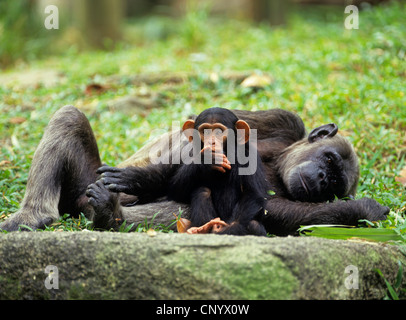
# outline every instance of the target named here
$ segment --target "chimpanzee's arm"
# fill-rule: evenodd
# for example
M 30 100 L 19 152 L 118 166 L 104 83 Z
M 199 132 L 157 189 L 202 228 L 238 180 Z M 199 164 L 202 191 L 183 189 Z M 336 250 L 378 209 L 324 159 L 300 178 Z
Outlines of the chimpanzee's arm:
M 168 190 L 168 198 L 173 200 L 186 203 L 190 203 L 192 194 L 196 189 L 202 186 L 202 182 L 204 179 L 204 175 L 208 174 L 210 170 L 209 166 L 207 166 L 200 164 L 182 164 L 173 176 L 170 182 L 170 186 Z
M 267 212 L 262 221 L 268 233 L 279 235 L 295 234 L 300 226 L 316 224 L 336 224 L 357 226 L 360 219 L 366 219 L 371 221 L 384 220 L 389 212 L 389 208 L 381 205 L 373 199 L 367 198 L 346 201 L 342 200 L 326 203 L 308 203 L 296 201 L 292 201 L 279 197 L 275 196 L 268 200 L 266 207 Z
M 107 186 L 110 191 L 115 192 L 122 192 L 128 194 L 140 196 L 148 196 L 152 195 L 158 197 L 165 195 L 167 192 L 170 179 L 176 170 L 177 166 L 173 165 L 159 164 L 154 165 L 150 165 L 146 167 L 132 167 L 120 168 L 105 166 L 98 169 L 97 173 L 101 174 L 100 179 L 103 184 Z

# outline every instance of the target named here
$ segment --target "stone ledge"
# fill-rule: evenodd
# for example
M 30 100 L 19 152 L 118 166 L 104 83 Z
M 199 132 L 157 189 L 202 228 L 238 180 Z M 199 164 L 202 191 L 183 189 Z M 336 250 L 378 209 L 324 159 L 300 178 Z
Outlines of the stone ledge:
M 382 299 L 388 289 L 374 269 L 379 268 L 390 283 L 394 283 L 398 268 L 398 260 L 406 261 L 396 246 L 363 242 L 341 241 L 307 237 L 268 238 L 248 236 L 244 237 L 209 235 L 166 234 L 158 233 L 154 236 L 135 233 L 124 234 L 105 232 L 17 232 L 0 235 L 0 299 L 222 299 Z M 47 289 L 44 284 L 47 277 L 45 269 L 49 264 L 58 267 L 58 289 Z M 345 284 L 346 278 L 356 274 L 344 272 L 350 264 L 358 269 L 359 289 L 346 289 Z

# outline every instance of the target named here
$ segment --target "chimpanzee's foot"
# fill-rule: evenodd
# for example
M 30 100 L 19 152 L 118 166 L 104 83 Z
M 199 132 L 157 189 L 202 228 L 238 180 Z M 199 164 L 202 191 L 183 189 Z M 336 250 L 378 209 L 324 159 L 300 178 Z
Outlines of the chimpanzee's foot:
M 199 234 L 214 233 L 218 233 L 222 231 L 224 227 L 227 227 L 228 225 L 227 223 L 223 221 L 218 217 L 217 217 L 208 222 L 202 226 L 198 227 L 193 227 L 189 228 L 186 232 L 189 234 Z
M 39 229 L 44 229 L 45 225 L 49 225 L 55 221 L 59 216 L 59 212 L 52 215 L 48 215 L 41 211 L 38 213 L 33 210 L 23 207 L 0 224 L 0 230 L 11 231 L 19 231 L 17 230 L 25 231 L 29 231 Z
M 110 192 L 102 182 L 99 180 L 94 183 L 89 185 L 86 194 L 89 198 L 88 202 L 93 208 L 95 212 L 94 225 L 96 228 L 109 229 L 111 228 L 116 229 L 121 225 L 122 221 L 121 210 L 120 205 L 118 199 L 118 194 Z

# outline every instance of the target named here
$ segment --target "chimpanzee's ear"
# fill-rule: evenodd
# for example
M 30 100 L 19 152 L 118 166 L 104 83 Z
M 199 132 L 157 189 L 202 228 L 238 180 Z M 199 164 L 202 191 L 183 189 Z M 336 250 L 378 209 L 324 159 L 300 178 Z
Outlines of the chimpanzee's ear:
M 246 122 L 242 120 L 238 120 L 235 124 L 235 126 L 236 130 L 240 130 L 244 130 L 244 134 L 242 136 L 240 132 L 240 136 L 237 131 L 237 142 L 240 144 L 244 144 L 248 142 L 249 141 L 250 133 L 250 128 L 247 122 Z
M 338 131 L 338 127 L 336 124 L 332 123 L 331 124 L 327 124 L 314 129 L 310 133 L 308 137 L 309 144 L 319 140 L 327 138 L 331 138 L 335 136 L 336 135 Z
M 184 124 L 182 128 L 183 134 L 187 137 L 189 142 L 192 142 L 193 140 L 193 135 L 195 123 L 193 120 L 187 120 Z

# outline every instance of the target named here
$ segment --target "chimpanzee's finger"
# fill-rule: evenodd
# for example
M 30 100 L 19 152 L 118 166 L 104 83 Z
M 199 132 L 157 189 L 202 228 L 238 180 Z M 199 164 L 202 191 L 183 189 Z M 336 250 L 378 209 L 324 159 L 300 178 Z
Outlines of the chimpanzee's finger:
M 212 165 L 212 169 L 219 171 L 223 173 L 227 172 L 226 171 L 222 166 L 216 165 Z
M 206 146 L 200 151 L 202 153 L 207 152 L 211 152 L 214 150 L 210 147 L 212 146 Z
M 231 165 L 228 163 L 223 162 L 221 165 L 224 169 L 231 170 Z
M 127 190 L 128 192 L 128 188 L 126 186 L 118 184 L 110 184 L 107 186 L 108 190 L 110 190 L 112 192 L 118 193 L 122 192 L 126 193 Z
M 118 172 L 112 172 L 106 171 L 108 172 L 103 172 L 100 177 L 102 178 L 107 177 L 119 178 L 121 176 L 121 172 L 120 171 Z
M 101 183 L 105 184 L 103 185 L 120 184 L 122 181 L 122 179 L 114 177 L 104 177 L 97 181 L 101 181 Z
M 94 189 L 90 188 L 86 190 L 86 196 L 90 198 L 91 197 L 96 198 L 98 194 Z
M 103 166 L 99 168 L 96 171 L 96 173 L 100 174 L 106 172 L 120 172 L 122 169 L 114 167 L 107 166 Z
M 223 162 L 226 162 L 227 164 L 231 164 L 226 155 L 224 153 L 223 156 Z

